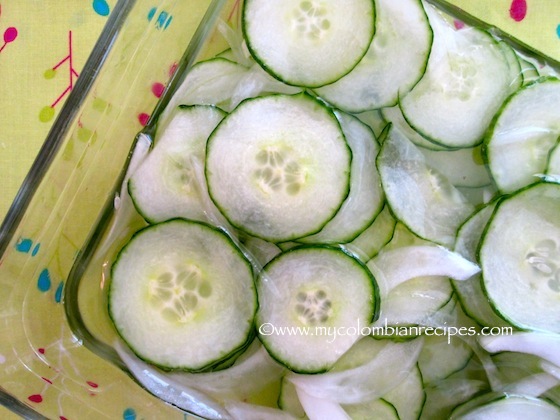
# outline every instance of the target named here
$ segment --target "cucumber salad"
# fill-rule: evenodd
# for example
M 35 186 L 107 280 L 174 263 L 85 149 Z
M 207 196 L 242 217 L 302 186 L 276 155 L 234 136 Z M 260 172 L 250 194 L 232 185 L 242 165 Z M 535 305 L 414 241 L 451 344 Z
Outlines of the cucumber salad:
M 421 0 L 244 0 L 239 25 L 218 24 L 218 31 L 231 48 L 193 66 L 159 118 L 153 142 L 145 135 L 139 137 L 117 204 L 115 223 L 125 226 L 132 216 L 143 222 L 111 261 L 108 312 L 120 339 L 113 345 L 132 375 L 149 392 L 181 409 L 208 419 L 560 419 L 560 82 L 554 71 L 483 30 L 463 24 Z

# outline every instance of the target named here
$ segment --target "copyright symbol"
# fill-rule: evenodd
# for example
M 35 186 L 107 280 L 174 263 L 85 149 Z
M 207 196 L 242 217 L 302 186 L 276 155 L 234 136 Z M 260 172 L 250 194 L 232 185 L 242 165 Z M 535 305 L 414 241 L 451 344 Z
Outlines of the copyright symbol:
M 265 336 L 269 336 L 273 334 L 274 332 L 274 328 L 272 324 L 270 323 L 263 323 L 265 324 L 261 324 L 258 330 L 261 335 Z

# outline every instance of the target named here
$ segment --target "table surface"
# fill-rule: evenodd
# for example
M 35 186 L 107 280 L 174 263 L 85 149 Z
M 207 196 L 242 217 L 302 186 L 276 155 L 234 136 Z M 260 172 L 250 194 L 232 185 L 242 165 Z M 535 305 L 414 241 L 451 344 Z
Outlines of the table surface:
M 42 2 L 27 0 L 0 0 L 0 33 L 3 37 L 0 41 L 0 220 L 4 219 L 6 213 L 48 133 L 50 128 L 74 85 L 114 5 L 117 0 L 49 0 Z
M 51 0 L 42 2 L 27 0 L 0 0 L 0 31 L 3 35 L 0 45 L 0 149 L 0 221 L 3 219 L 58 113 L 72 88 L 95 42 L 117 0 Z M 560 1 L 552 0 L 453 0 L 451 2 L 512 34 L 517 38 L 560 61 Z

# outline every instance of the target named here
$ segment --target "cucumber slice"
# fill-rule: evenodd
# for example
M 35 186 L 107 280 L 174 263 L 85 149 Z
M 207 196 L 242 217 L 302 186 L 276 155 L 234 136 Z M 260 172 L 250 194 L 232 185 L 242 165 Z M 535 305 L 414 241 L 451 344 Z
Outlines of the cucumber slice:
M 165 376 L 178 384 L 191 388 L 197 389 L 206 393 L 221 402 L 229 400 L 236 400 L 247 401 L 259 394 L 268 386 L 280 381 L 285 369 L 273 360 L 258 340 L 254 340 L 249 347 L 237 358 L 232 366 L 222 371 L 190 373 L 179 371 L 166 373 Z M 259 372 L 258 376 L 253 373 Z
M 364 403 L 382 397 L 400 385 L 416 367 L 416 363 L 422 344 L 422 339 L 415 339 L 398 343 L 391 340 L 376 340 L 368 335 L 357 342 L 335 365 L 329 372 L 319 375 L 310 375 L 288 374 L 287 378 L 295 384 L 297 388 L 314 397 L 344 404 L 353 404 Z
M 198 104 L 214 105 L 228 111 L 231 110 L 230 100 L 239 82 L 248 71 L 246 67 L 224 58 L 214 58 L 195 64 L 191 69 L 166 108 L 166 110 L 160 120 L 167 120 L 173 109 L 181 104 L 193 105 Z
M 317 89 L 316 94 L 338 107 L 349 112 L 359 112 L 395 105 L 400 97 L 407 93 L 423 75 L 427 64 L 432 42 L 432 32 L 422 4 L 419 0 L 376 0 L 376 33 L 366 54 L 352 71 L 334 83 Z
M 520 62 L 518 57 L 513 49 L 509 44 L 504 41 L 498 41 L 498 44 L 501 49 L 504 56 L 508 64 L 510 71 L 510 77 L 511 83 L 509 87 L 510 92 L 513 92 L 520 88 L 523 84 L 524 80 Z
M 526 396 L 505 394 L 487 394 L 456 408 L 452 413 L 450 419 L 465 420 L 503 419 L 514 420 L 521 420 L 532 418 L 543 420 L 557 420 L 560 416 L 560 407 L 557 406 L 543 399 L 527 397 Z
M 499 44 L 486 32 L 470 27 L 466 27 L 458 30 L 442 18 L 438 11 L 428 4 L 426 9 L 434 34 L 434 40 L 426 72 L 415 88 L 400 101 L 400 107 L 408 123 L 424 136 L 439 144 L 449 147 L 471 147 L 482 142 L 483 135 L 490 124 L 495 113 L 512 90 L 511 70 Z
M 370 225 L 382 208 L 384 203 L 384 197 L 375 163 L 375 159 L 379 150 L 379 146 L 371 130 L 357 118 L 337 111 L 337 116 L 341 124 L 342 129 L 352 151 L 351 179 L 350 190 L 348 196 L 338 212 L 322 229 L 319 233 L 298 240 L 303 243 L 343 243 L 352 240 Z
M 459 192 L 476 208 L 481 208 L 489 203 L 498 196 L 497 190 L 494 183 L 490 183 L 492 184 L 486 186 L 480 187 L 456 187 Z
M 205 171 L 210 197 L 232 225 L 254 236 L 274 242 L 286 241 L 316 233 L 335 215 L 348 194 L 350 179 L 351 152 L 346 142 L 337 119 L 328 108 L 307 94 L 292 95 L 271 95 L 245 101 L 220 123 L 208 140 Z
M 382 114 L 381 110 L 371 110 L 369 111 L 363 112 L 355 115 L 357 118 L 364 123 L 369 126 L 378 140 L 381 140 L 380 137 L 383 130 L 387 124 Z
M 560 184 L 542 182 L 526 188 L 499 202 L 483 236 L 479 253 L 479 259 L 482 270 L 484 290 L 497 313 L 509 322 L 520 328 L 560 333 L 560 307 L 558 303 L 560 295 L 560 222 Z
M 232 94 L 231 101 L 230 99 L 231 108 L 234 108 L 245 99 L 276 93 L 289 94 L 296 94 L 302 91 L 302 88 L 287 85 L 269 75 L 257 64 L 253 64 L 240 79 Z
M 466 366 L 473 355 L 473 351 L 462 338 L 454 336 L 440 336 L 432 335 L 424 338 L 424 345 L 418 359 L 418 364 L 421 371 L 423 380 L 425 384 L 434 383 L 445 378 L 462 369 Z
M 539 73 L 537 69 L 534 64 L 521 56 L 518 55 L 518 59 L 520 64 L 521 73 L 523 77 L 523 84 L 525 85 L 535 81 L 540 77 Z
M 207 221 L 192 163 L 193 159 L 204 160 L 206 141 L 210 134 L 225 115 L 223 111 L 212 106 L 200 106 L 179 106 L 172 119 L 162 132 L 155 138 L 155 146 L 146 159 L 132 175 L 128 183 L 128 190 L 138 212 L 150 223 L 155 223 L 179 217 L 203 221 Z
M 490 185 L 492 181 L 491 177 L 484 164 L 484 159 L 482 155 L 481 145 L 476 147 L 447 151 L 436 151 L 420 147 L 419 149 L 426 159 L 427 164 L 439 172 L 444 176 L 456 187 L 463 187 L 476 188 Z
M 412 142 L 417 146 L 430 150 L 438 151 L 442 150 L 446 151 L 451 149 L 449 148 L 435 143 L 424 137 L 409 125 L 403 115 L 399 105 L 381 109 L 382 116 L 386 121 L 391 123 L 400 131 Z
M 406 225 L 402 223 L 397 221 L 391 240 L 389 242 L 383 249 L 385 251 L 396 249 L 407 246 L 419 245 L 434 246 L 433 242 L 423 239 L 419 237 L 411 231 Z
M 559 140 L 550 152 L 546 171 L 546 175 L 550 177 L 554 177 L 556 179 L 560 179 L 560 136 Z
M 346 249 L 359 256 L 366 262 L 372 258 L 392 239 L 396 224 L 396 221 L 392 215 L 387 205 L 385 205 L 383 209 L 370 226 L 366 228 L 362 233 L 351 242 L 345 244 Z
M 422 410 L 426 397 L 420 369 L 417 367 L 412 369 L 409 375 L 397 386 L 383 396 L 383 399 L 390 403 L 396 408 L 399 418 L 403 420 L 409 420 L 418 419 Z
M 112 268 L 109 295 L 109 314 L 119 334 L 140 358 L 165 369 L 181 369 L 193 371 L 201 371 L 219 363 L 244 346 L 251 339 L 254 315 L 256 311 L 257 301 L 251 266 L 239 250 L 224 233 L 203 223 L 181 220 L 172 220 L 140 230 L 120 252 Z
M 281 388 L 280 393 L 278 399 L 278 406 L 283 410 L 289 413 L 296 418 L 300 418 L 304 419 L 307 418 L 305 411 L 300 402 L 295 385 L 286 379 L 286 377 L 283 377 L 281 383 Z
M 283 251 L 276 245 L 258 238 L 252 237 L 246 237 L 242 239 L 242 243 L 248 253 L 250 254 L 257 260 L 261 267 L 265 265 L 276 256 Z
M 491 173 L 500 191 L 510 193 L 527 185 L 540 181 L 536 174 L 543 174 L 546 170 L 547 164 L 551 150 L 558 142 L 560 135 L 560 122 L 557 111 L 560 106 L 560 80 L 553 78 L 545 78 L 524 87 L 510 97 L 498 114 L 485 140 L 484 149 Z
M 283 253 L 270 262 L 259 276 L 257 287 L 260 304 L 256 320 L 261 340 L 271 356 L 293 371 L 309 373 L 323 372 L 329 369 L 352 345 L 361 336 L 356 325 L 367 326 L 377 317 L 379 308 L 379 296 L 375 279 L 364 264 L 339 249 L 325 246 L 308 247 L 304 246 Z M 342 330 L 349 333 L 332 338 L 332 332 Z
M 475 397 L 482 392 L 488 391 L 488 385 L 486 382 L 474 379 L 454 378 L 449 378 L 426 387 L 426 402 L 421 413 L 420 420 L 444 419 L 448 419 L 454 408 L 463 403 Z
M 540 396 L 548 399 L 558 405 L 560 405 L 560 378 L 558 375 L 558 368 L 556 365 L 543 363 L 543 359 L 534 355 L 523 353 L 505 351 L 492 355 L 492 359 L 499 372 L 499 377 L 503 384 L 503 390 L 508 391 L 528 378 L 534 378 L 538 375 L 543 375 L 543 370 L 551 376 L 556 378 L 557 382 L 555 387 L 545 393 L 539 393 Z
M 442 245 L 449 246 L 454 242 L 457 230 L 464 220 L 475 210 L 450 182 L 427 164 L 424 157 L 414 145 L 399 131 L 395 127 L 390 126 L 377 159 L 377 164 L 383 188 L 394 215 L 420 237 L 433 241 Z
M 448 280 L 444 277 L 432 276 L 434 277 L 421 277 L 410 280 L 393 289 L 381 303 L 381 309 L 383 317 L 373 325 L 376 329 L 375 336 L 384 337 L 378 332 L 385 327 L 398 327 L 405 326 L 416 327 L 419 325 L 425 325 L 428 320 L 435 315 L 452 300 L 453 290 Z M 404 330 L 397 328 L 393 330 L 389 329 L 390 336 L 403 337 L 414 337 L 420 334 L 419 328 L 415 328 Z
M 547 332 L 513 332 L 506 335 L 492 336 L 487 335 L 479 338 L 480 345 L 489 352 L 494 353 L 502 351 L 508 351 L 525 353 L 535 355 L 560 367 L 560 352 L 557 351 L 560 346 L 560 335 Z
M 348 405 L 342 405 L 343 408 L 352 420 L 370 420 L 374 414 L 376 420 L 399 420 L 399 416 L 395 407 L 387 401 L 383 399 L 376 399 L 365 403 Z
M 482 277 L 480 273 L 470 279 L 463 281 L 452 281 L 454 288 L 457 293 L 458 299 L 466 315 L 473 319 L 478 323 L 485 326 L 504 326 L 508 324 L 495 313 L 484 294 L 481 283 Z M 478 211 L 466 221 L 459 230 L 454 250 L 470 261 L 476 261 L 477 257 L 477 252 L 482 234 L 495 209 L 496 202 L 492 202 Z
M 265 0 L 245 0 L 243 11 L 243 32 L 249 49 L 253 57 L 273 76 L 289 84 L 310 87 L 318 87 L 335 81 L 353 69 L 367 51 L 375 30 L 375 9 L 373 0 L 333 0 L 320 2 L 311 0 L 288 0 L 273 2 Z

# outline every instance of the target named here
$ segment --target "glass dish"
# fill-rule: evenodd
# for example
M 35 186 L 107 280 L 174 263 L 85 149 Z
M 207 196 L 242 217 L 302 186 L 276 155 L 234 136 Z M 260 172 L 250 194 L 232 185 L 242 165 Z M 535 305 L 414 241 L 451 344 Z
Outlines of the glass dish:
M 0 367 L 0 403 L 18 414 L 32 418 L 184 418 L 185 414 L 146 392 L 127 374 L 112 348 L 106 344 L 114 335 L 106 311 L 99 310 L 104 298 L 102 265 L 90 264 L 113 214 L 115 193 L 119 188 L 137 133 L 152 134 L 158 116 L 191 64 L 226 48 L 226 42 L 213 31 L 218 18 L 238 24 L 240 0 L 121 0 L 115 8 L 75 88 L 55 124 L 0 230 L 0 320 Z M 437 2 L 462 20 L 481 26 L 490 27 L 483 14 L 468 6 L 468 1 Z M 539 47 L 534 40 L 508 37 L 502 29 L 492 30 L 527 53 Z M 123 237 L 113 245 L 118 246 L 127 238 Z

